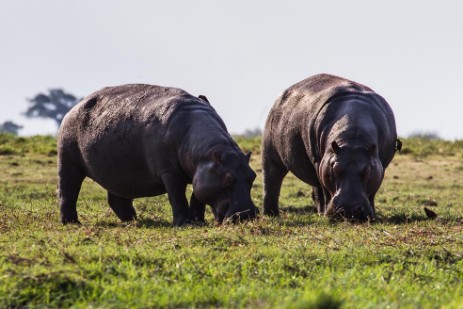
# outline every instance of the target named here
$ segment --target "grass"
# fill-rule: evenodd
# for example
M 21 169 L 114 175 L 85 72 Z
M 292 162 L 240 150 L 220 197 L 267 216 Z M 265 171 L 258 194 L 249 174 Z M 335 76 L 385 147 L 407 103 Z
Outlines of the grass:
M 236 225 L 171 227 L 171 211 L 166 196 L 135 200 L 139 221 L 123 225 L 107 206 L 105 192 L 96 184 L 86 179 L 79 200 L 78 209 L 82 226 L 62 226 L 59 222 L 59 214 L 56 197 L 56 143 L 53 137 L 19 138 L 0 134 L 0 296 L 0 307 L 152 308 L 197 308 L 236 307 L 257 308 L 460 308 L 463 304 L 463 142 L 404 140 L 404 152 L 397 155 L 389 168 L 376 200 L 379 220 L 373 224 L 332 223 L 315 213 L 310 196 L 310 188 L 292 176 L 286 177 L 281 196 L 281 218 L 260 217 L 257 221 Z M 260 209 L 262 204 L 262 189 L 259 139 L 236 138 L 243 149 L 254 151 L 251 163 L 258 175 L 252 194 L 255 203 Z M 424 206 L 438 214 L 433 221 L 425 215 Z M 212 214 L 208 209 L 206 219 L 212 223 Z

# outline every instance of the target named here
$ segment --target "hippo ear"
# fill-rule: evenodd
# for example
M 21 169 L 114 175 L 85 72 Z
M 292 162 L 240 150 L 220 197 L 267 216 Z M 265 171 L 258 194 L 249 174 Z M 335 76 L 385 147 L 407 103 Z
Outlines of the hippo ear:
M 199 95 L 198 98 L 210 104 L 206 96 L 203 95 Z
M 372 144 L 368 149 L 368 150 L 370 154 L 371 155 L 375 155 L 376 153 L 377 148 L 376 144 Z
M 338 154 L 340 150 L 340 148 L 336 141 L 333 141 L 331 144 L 331 146 L 335 154 Z
M 400 152 L 402 148 L 402 141 L 400 139 L 396 139 L 396 145 L 395 149 L 396 148 L 395 150 Z
M 250 151 L 246 153 L 245 156 L 247 159 L 247 163 L 249 163 L 252 152 L 251 153 Z

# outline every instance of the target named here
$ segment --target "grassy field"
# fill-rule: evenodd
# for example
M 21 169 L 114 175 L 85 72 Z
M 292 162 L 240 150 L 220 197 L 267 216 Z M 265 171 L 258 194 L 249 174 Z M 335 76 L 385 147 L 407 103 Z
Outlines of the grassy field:
M 129 224 L 121 224 L 107 204 L 105 192 L 96 184 L 88 180 L 84 183 L 78 204 L 81 226 L 64 226 L 60 225 L 56 194 L 56 141 L 51 137 L 19 138 L 0 134 L 0 307 L 154 308 L 162 307 L 175 308 L 241 307 L 258 308 L 463 308 L 463 142 L 428 141 L 417 139 L 405 139 L 403 153 L 396 156 L 387 173 L 377 198 L 378 223 L 369 224 L 332 223 L 316 214 L 310 196 L 310 188 L 290 175 L 285 180 L 281 197 L 282 217 L 274 219 L 262 216 L 257 221 L 236 225 L 171 227 L 171 211 L 166 196 L 135 200 L 139 221 Z M 237 138 L 242 148 L 253 151 L 252 165 L 258 174 L 252 194 L 255 204 L 262 208 L 262 184 L 260 162 L 259 139 Z M 425 207 L 438 215 L 432 220 L 424 212 Z M 207 220 L 212 223 L 212 213 L 207 209 Z

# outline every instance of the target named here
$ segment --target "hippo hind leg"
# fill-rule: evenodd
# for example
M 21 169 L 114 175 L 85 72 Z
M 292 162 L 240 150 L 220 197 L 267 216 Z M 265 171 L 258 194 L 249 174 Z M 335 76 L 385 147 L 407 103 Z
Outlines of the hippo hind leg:
M 76 206 L 82 183 L 86 175 L 74 164 L 67 164 L 66 160 L 59 158 L 58 178 L 59 176 L 58 185 L 58 194 L 60 206 L 60 215 L 62 224 L 75 223 L 80 224 L 77 213 Z
M 288 171 L 284 165 L 276 163 L 271 159 L 264 155 L 263 164 L 263 169 L 264 191 L 264 214 L 272 216 L 279 216 L 279 208 L 278 204 L 281 187 L 283 179 L 287 175 Z
M 132 203 L 133 199 L 124 198 L 117 196 L 113 194 L 108 191 L 108 203 L 111 208 L 115 213 L 121 221 L 125 222 L 130 221 L 136 219 L 136 213 Z

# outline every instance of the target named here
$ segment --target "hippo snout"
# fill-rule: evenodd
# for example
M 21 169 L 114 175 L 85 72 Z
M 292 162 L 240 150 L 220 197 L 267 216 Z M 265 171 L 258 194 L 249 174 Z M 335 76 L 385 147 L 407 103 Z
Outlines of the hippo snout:
M 346 211 L 346 218 L 362 221 L 362 222 L 375 220 L 374 219 L 374 215 L 371 207 L 368 203 L 368 205 L 356 205 L 352 207 Z
M 249 206 L 251 207 L 240 207 L 240 211 L 233 208 L 233 207 L 229 209 L 223 218 L 224 220 L 222 221 L 227 222 L 238 223 L 243 221 L 255 219 L 259 211 L 254 205 Z
M 368 201 L 366 202 L 350 202 L 341 202 L 335 198 L 328 209 L 327 214 L 334 219 L 339 218 L 343 218 L 348 220 L 361 221 L 359 222 L 374 221 L 375 217 L 373 209 Z

